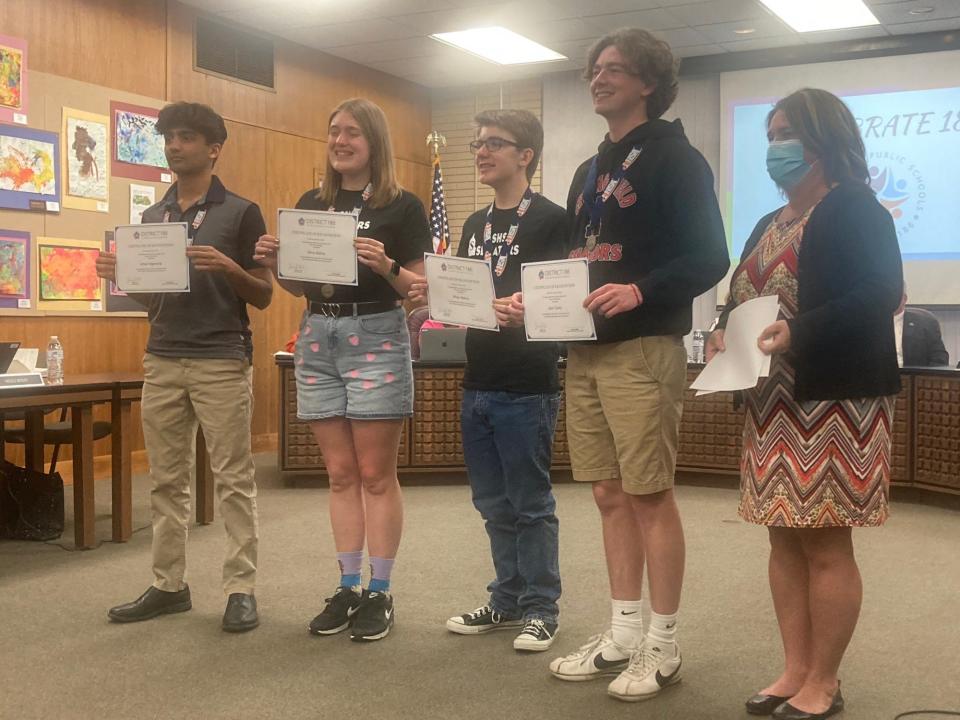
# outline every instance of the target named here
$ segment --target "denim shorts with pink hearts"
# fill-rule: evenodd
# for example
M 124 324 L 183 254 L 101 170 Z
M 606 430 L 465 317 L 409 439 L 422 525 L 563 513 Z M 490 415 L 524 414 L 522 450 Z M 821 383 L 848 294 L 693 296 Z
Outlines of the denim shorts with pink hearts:
M 397 419 L 411 416 L 413 412 L 413 379 L 409 336 L 403 308 L 362 316 L 332 317 L 305 312 L 300 327 L 300 334 L 295 347 L 295 371 L 297 388 L 298 418 L 305 421 L 339 417 L 354 419 Z

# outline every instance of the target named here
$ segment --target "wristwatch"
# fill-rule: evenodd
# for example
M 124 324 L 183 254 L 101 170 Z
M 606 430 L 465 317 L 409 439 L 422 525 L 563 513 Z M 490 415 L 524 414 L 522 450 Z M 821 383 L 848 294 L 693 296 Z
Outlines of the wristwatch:
M 390 270 L 390 274 L 396 277 L 398 277 L 400 273 L 401 268 L 401 264 L 397 260 L 393 260 Z

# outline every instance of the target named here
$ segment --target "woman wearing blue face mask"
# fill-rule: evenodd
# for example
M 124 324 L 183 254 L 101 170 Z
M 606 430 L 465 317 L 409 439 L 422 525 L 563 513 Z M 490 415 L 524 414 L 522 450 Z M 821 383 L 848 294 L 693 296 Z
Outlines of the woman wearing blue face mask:
M 886 520 L 891 452 L 891 427 L 895 396 L 900 388 L 892 317 L 901 296 L 903 270 L 893 220 L 870 191 L 864 146 L 853 115 L 837 97 L 823 90 L 803 89 L 779 101 L 768 116 L 768 173 L 786 196 L 787 204 L 759 220 L 732 278 L 730 297 L 707 347 L 707 359 L 723 349 L 723 329 L 730 311 L 738 304 L 762 295 L 778 295 L 782 315 L 757 338 L 760 350 L 773 356 L 769 376 L 743 396 L 746 413 L 742 461 L 740 515 L 747 521 L 767 526 L 770 544 L 769 580 L 784 649 L 785 663 L 782 674 L 747 702 L 747 712 L 786 720 L 828 718 L 844 709 L 837 671 L 858 619 L 863 589 L 852 546 L 852 528 L 879 526 Z

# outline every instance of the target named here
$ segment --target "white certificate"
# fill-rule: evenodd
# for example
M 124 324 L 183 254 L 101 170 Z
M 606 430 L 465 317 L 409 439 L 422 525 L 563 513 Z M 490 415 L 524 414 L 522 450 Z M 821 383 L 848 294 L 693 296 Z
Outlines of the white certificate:
M 492 272 L 489 260 L 471 259 L 424 253 L 425 271 L 428 287 L 430 318 L 435 321 L 486 330 L 499 331 L 493 304 L 495 298 Z
M 279 209 L 278 214 L 278 279 L 358 286 L 358 268 L 357 251 L 354 243 L 357 229 L 357 218 L 354 214 L 337 212 L 288 209 Z
M 150 223 L 135 225 L 116 226 L 114 233 L 116 256 L 116 285 L 119 290 L 128 293 L 169 293 L 190 291 L 190 265 L 186 250 L 190 243 L 188 236 L 188 227 L 186 223 Z
M 521 284 L 523 299 L 526 336 L 529 341 L 568 341 L 597 339 L 593 315 L 583 306 L 583 302 L 590 292 L 588 264 L 585 258 L 526 263 L 521 265 Z

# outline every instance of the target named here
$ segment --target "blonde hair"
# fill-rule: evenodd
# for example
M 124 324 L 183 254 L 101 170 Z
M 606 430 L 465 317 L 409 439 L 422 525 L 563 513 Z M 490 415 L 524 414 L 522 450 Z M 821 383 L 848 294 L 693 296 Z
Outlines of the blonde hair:
M 328 120 L 328 127 L 338 113 L 345 112 L 350 114 L 356 121 L 369 145 L 370 181 L 373 187 L 368 205 L 377 208 L 386 206 L 400 195 L 401 189 L 397 179 L 389 130 L 386 117 L 382 109 L 371 101 L 361 98 L 352 98 L 342 102 L 333 110 Z M 333 167 L 328 152 L 324 179 L 317 196 L 327 205 L 332 206 L 341 185 L 342 177 Z

